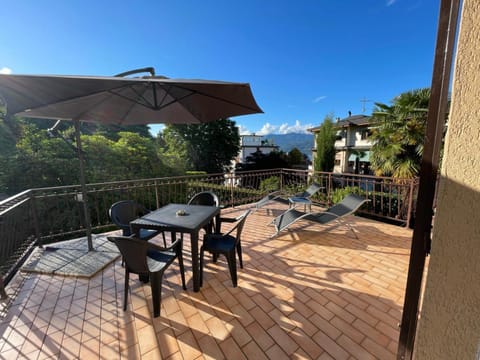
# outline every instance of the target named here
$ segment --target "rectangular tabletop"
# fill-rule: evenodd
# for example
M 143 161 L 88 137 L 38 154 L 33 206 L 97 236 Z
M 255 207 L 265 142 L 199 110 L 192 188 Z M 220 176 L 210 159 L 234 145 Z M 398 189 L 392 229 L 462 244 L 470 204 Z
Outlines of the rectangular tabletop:
M 192 264 L 192 268 L 194 291 L 199 291 L 199 264 L 198 241 L 198 235 L 201 228 L 210 223 L 214 217 L 220 216 L 220 208 L 212 206 L 177 204 L 170 204 L 151 212 L 129 223 L 133 233 L 138 234 L 141 229 L 153 229 L 157 230 L 184 233 L 190 234 L 191 244 Z M 186 214 L 182 216 L 176 214 L 178 210 L 183 210 Z
M 168 204 L 168 205 L 153 211 L 131 222 L 130 225 L 133 228 L 143 228 L 156 229 L 166 231 L 173 231 L 187 233 L 191 233 L 199 230 L 210 222 L 214 217 L 220 213 L 220 207 L 197 205 L 175 204 Z M 176 214 L 178 210 L 185 210 L 185 215 L 181 216 Z

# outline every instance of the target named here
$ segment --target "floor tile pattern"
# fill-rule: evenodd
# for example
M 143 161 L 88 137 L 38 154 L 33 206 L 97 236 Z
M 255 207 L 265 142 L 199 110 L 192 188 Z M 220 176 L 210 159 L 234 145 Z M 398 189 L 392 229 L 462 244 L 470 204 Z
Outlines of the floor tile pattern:
M 163 286 L 161 316 L 153 319 L 150 287 L 134 278 L 130 281 L 130 294 L 127 312 L 122 310 L 124 271 L 118 259 L 90 279 L 25 273 L 18 274 L 7 289 L 11 300 L 3 305 L 3 316 L 0 320 L 0 358 L 11 359 L 306 359 L 395 359 L 411 241 L 411 230 L 354 216 L 348 217 L 359 239 L 345 226 L 325 227 L 304 222 L 295 223 L 290 230 L 272 238 L 273 229 L 268 223 L 286 207 L 280 204 L 273 204 L 252 213 L 247 220 L 242 241 L 244 269 L 239 269 L 238 287 L 233 288 L 225 260 L 221 258 L 214 264 L 208 256 L 204 276 L 204 285 L 198 294 L 192 291 L 189 237 L 186 237 L 184 250 L 186 263 L 187 291 L 182 290 L 178 267 L 175 263 L 166 272 Z M 224 216 L 235 216 L 244 211 L 244 207 L 223 210 Z

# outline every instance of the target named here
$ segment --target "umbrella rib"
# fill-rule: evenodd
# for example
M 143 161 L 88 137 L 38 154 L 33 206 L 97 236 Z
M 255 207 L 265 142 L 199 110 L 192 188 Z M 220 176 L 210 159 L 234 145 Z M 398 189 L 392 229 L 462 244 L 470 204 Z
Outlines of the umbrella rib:
M 257 109 L 252 107 L 237 103 L 237 102 L 232 101 L 216 96 L 204 93 L 200 91 L 193 90 L 179 85 L 175 85 L 175 86 L 184 90 L 192 91 L 190 92 L 192 93 L 188 95 L 182 98 L 182 99 L 192 95 L 196 94 L 208 97 L 217 100 L 244 108 L 249 109 L 253 111 L 257 111 Z
M 132 86 L 129 86 L 132 91 L 138 96 L 137 98 L 133 98 L 123 95 L 112 90 L 108 91 L 110 93 L 114 95 L 133 102 L 138 104 L 155 110 L 156 106 L 149 102 L 143 95 L 143 94 L 136 89 Z M 116 89 L 115 89 L 113 90 L 118 90 Z M 142 101 L 139 100 L 144 100 Z

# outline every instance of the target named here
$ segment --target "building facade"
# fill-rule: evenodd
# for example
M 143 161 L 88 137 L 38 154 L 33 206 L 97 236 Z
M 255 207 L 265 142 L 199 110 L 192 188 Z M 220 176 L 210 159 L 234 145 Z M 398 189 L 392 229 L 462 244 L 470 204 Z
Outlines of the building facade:
M 255 152 L 259 151 L 266 155 L 273 151 L 278 151 L 280 147 L 274 145 L 273 141 L 265 138 L 264 136 L 252 134 L 250 135 L 240 135 L 241 147 L 240 152 L 236 163 L 247 163 L 247 157 L 251 156 Z
M 370 150 L 373 144 L 370 139 L 371 130 L 370 117 L 363 115 L 350 115 L 346 118 L 342 119 L 338 119 L 334 125 L 337 130 L 337 139 L 335 142 L 335 149 L 336 153 L 335 160 L 334 172 L 345 173 L 370 174 Z M 320 126 L 310 129 L 314 136 L 314 145 L 312 151 L 313 164 L 315 163 L 316 151 L 316 137 L 319 131 Z

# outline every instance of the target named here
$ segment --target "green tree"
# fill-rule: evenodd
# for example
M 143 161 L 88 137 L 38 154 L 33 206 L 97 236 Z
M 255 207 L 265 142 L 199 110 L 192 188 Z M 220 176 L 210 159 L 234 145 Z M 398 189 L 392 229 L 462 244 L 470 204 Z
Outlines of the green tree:
M 213 173 L 222 172 L 231 165 L 231 161 L 238 155 L 240 148 L 240 138 L 239 133 L 234 121 L 227 119 L 220 119 L 220 120 L 203 124 L 173 125 L 166 126 L 178 134 L 185 142 L 187 154 L 189 170 L 202 171 L 209 173 Z
M 122 160 L 119 155 L 114 149 L 115 142 L 98 133 L 93 135 L 81 135 L 82 147 L 85 153 L 85 157 L 86 181 L 90 183 L 120 180 L 126 179 L 126 172 L 122 164 Z
M 171 176 L 184 175 L 188 169 L 193 167 L 188 165 L 187 156 L 187 145 L 184 139 L 180 135 L 180 134 L 170 127 L 165 127 L 162 132 L 158 132 L 156 139 L 158 150 L 158 155 L 165 166 L 164 172 L 166 176 Z
M 260 151 L 256 151 L 246 158 L 246 164 L 238 164 L 238 170 L 244 171 L 259 170 L 267 169 L 284 168 L 288 167 L 287 155 L 282 151 L 273 151 L 267 154 L 265 154 Z
M 304 155 L 297 147 L 294 148 L 288 152 L 287 156 L 287 160 L 289 167 L 300 166 L 306 165 L 305 164 L 305 159 Z
M 402 93 L 393 99 L 391 106 L 380 103 L 375 103 L 375 108 L 372 116 L 371 123 L 373 129 L 371 139 L 373 143 L 370 159 L 371 167 L 377 176 L 391 176 L 397 178 L 412 178 L 417 175 L 420 167 L 424 139 L 426 128 L 426 122 L 430 92 L 430 88 L 423 88 Z
M 25 124 L 21 126 L 22 132 L 22 137 L 18 141 L 16 145 L 16 152 L 10 156 L 5 161 L 5 173 L 2 186 L 4 191 L 11 195 L 29 188 L 68 185 L 74 183 L 75 179 L 78 179 L 78 170 L 79 166 L 77 156 L 74 148 L 63 140 L 58 138 L 50 138 L 45 130 L 41 130 L 32 124 Z
M 329 172 L 333 171 L 335 159 L 335 149 L 336 131 L 334 127 L 333 120 L 333 115 L 327 115 L 324 120 L 316 136 L 316 154 L 314 166 L 314 171 L 322 171 Z
M 153 139 L 144 137 L 136 133 L 128 132 L 120 132 L 118 141 L 113 144 L 113 149 L 117 157 L 122 161 L 124 176 L 128 179 L 135 179 L 157 177 L 161 175 L 161 163 L 157 156 L 157 153 Z

